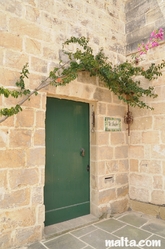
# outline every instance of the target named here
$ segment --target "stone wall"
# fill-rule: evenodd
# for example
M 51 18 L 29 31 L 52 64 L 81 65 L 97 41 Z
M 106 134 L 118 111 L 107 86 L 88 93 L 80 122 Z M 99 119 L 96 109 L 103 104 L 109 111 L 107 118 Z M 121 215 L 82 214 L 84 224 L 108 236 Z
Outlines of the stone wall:
M 153 100 L 146 99 L 149 105 L 154 108 L 154 111 L 137 109 L 131 109 L 134 117 L 134 122 L 131 128 L 132 132 L 131 133 L 129 151 L 130 166 L 129 187 L 129 193 L 131 201 L 130 205 L 132 209 L 146 212 L 164 218 L 165 190 L 165 146 L 164 132 L 165 116 L 165 102 L 164 93 L 165 89 L 164 80 L 165 70 L 163 70 L 163 76 L 160 78 L 152 82 L 144 81 L 141 83 L 145 86 L 153 86 L 159 97 Z M 149 39 L 151 31 L 157 28 L 165 27 L 165 1 L 128 1 L 126 4 L 126 29 L 128 46 L 127 47 L 127 54 L 136 51 L 137 42 L 138 43 Z M 149 50 L 147 54 L 142 56 L 141 64 L 145 67 L 151 63 L 160 63 L 165 57 L 165 43 L 163 42 L 156 48 Z
M 161 27 L 165 29 L 165 2 L 162 0 L 128 0 L 125 5 L 126 23 L 125 29 L 126 35 L 126 39 L 127 47 L 126 45 L 127 54 L 137 50 L 137 47 L 140 42 L 146 42 L 148 39 L 152 31 Z
M 41 239 L 43 235 L 45 214 L 43 194 L 45 165 L 45 125 L 46 97 L 51 96 L 71 99 L 88 102 L 91 109 L 96 111 L 96 130 L 91 135 L 91 204 L 91 213 L 99 217 L 105 215 L 126 210 L 128 206 L 128 153 L 126 128 L 122 121 L 125 113 L 125 107 L 109 90 L 105 89 L 99 81 L 81 73 L 77 80 L 64 87 L 49 87 L 41 91 L 38 95 L 33 97 L 23 105 L 23 112 L 9 118 L 1 124 L 0 137 L 0 247 L 4 249 L 24 245 Z M 58 61 L 62 42 L 71 36 L 85 36 L 90 38 L 90 43 L 96 53 L 101 46 L 112 62 L 116 64 L 125 59 L 125 25 L 124 2 L 115 1 L 89 0 L 82 1 L 76 0 L 47 0 L 0 0 L 0 26 L 1 30 L 0 45 L 0 62 L 1 84 L 6 87 L 13 88 L 23 66 L 28 62 L 30 75 L 26 82 L 27 87 L 34 89 L 44 78 L 48 76 L 49 72 Z M 121 118 L 122 124 L 122 131 L 113 133 L 104 131 L 104 116 L 111 116 Z M 18 101 L 2 98 L 0 100 L 0 107 L 8 107 Z M 112 177 L 110 181 L 105 180 L 105 176 Z

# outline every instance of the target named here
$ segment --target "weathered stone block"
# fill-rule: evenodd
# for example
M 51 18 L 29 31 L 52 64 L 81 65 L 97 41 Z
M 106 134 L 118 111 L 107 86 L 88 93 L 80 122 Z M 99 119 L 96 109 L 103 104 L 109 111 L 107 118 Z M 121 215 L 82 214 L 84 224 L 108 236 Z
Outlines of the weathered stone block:
M 104 161 L 94 162 L 96 161 L 92 162 L 91 161 L 90 169 L 90 173 L 94 175 L 101 176 L 99 175 L 104 175 L 105 173 L 105 165 Z
M 23 10 L 22 7 L 21 3 L 17 1 L 11 3 L 7 1 L 5 1 L 5 4 L 3 0 L 0 4 L 0 9 L 3 10 L 4 10 L 10 13 L 10 14 L 14 14 L 13 13 L 18 16 L 21 17 L 22 15 Z
M 27 165 L 28 167 L 39 166 L 45 165 L 45 148 L 31 148 L 33 149 L 29 149 L 27 152 Z
M 8 231 L 6 232 L 0 233 L 0 248 L 4 249 L 8 249 L 13 246 L 13 240 L 11 234 L 11 230 L 10 232 Z
M 154 174 L 161 174 L 162 169 L 161 162 L 160 160 L 142 160 L 140 164 L 140 172 L 144 172 Z
M 31 96 L 29 101 L 26 101 L 23 105 L 24 107 L 28 107 L 31 108 L 31 107 L 35 108 L 42 109 L 42 100 L 41 102 L 42 96 L 41 98 L 42 94 L 40 93 L 39 92 L 37 96 L 34 96 L 36 95 Z
M 5 66 L 17 69 L 21 71 L 24 65 L 29 62 L 29 57 L 25 54 L 18 52 L 10 50 L 8 50 L 6 51 Z
M 152 112 L 154 115 L 157 114 L 155 115 L 160 114 L 164 114 L 165 112 L 165 103 L 163 102 L 161 103 L 153 103 L 152 106 L 154 109 Z
M 121 145 L 123 146 L 119 146 L 115 147 L 115 158 L 121 159 L 122 158 L 128 158 L 128 146 L 126 145 Z
M 2 190 L 2 192 L 5 192 L 3 190 L 6 189 L 7 189 L 7 170 L 4 170 L 0 171 L 0 192 Z
M 6 148 L 6 147 L 9 143 L 9 133 L 7 129 L 1 129 L 0 132 L 0 147 L 3 148 L 3 147 Z
M 160 8 L 158 7 L 156 8 L 155 8 L 151 10 L 145 14 L 146 22 L 149 23 L 154 22 L 154 21 L 159 19 L 163 17 L 163 15 Z
M 39 173 L 38 169 L 33 168 L 31 169 L 22 169 L 9 171 L 9 182 L 11 189 L 21 188 L 30 185 L 35 185 L 39 183 Z
M 122 185 L 127 184 L 128 184 L 128 173 L 120 173 L 122 174 L 117 174 L 116 177 L 116 184 Z
M 165 194 L 163 190 L 153 190 L 151 194 L 151 203 L 155 204 L 162 205 L 165 203 Z
M 72 84 L 72 87 L 70 89 L 70 96 L 77 98 L 78 97 L 82 99 L 87 99 L 89 100 L 93 98 L 93 95 L 95 88 L 93 85 L 89 85 L 87 84 L 83 86 L 83 84 L 81 84 L 81 85 L 76 82 L 76 84 Z M 63 90 L 64 92 L 64 89 Z
M 137 201 L 131 200 L 130 201 L 130 206 L 132 210 L 142 212 L 149 215 L 157 216 L 159 212 L 159 208 L 158 206 L 147 203 Z
M 125 7 L 125 11 L 127 14 L 127 12 L 132 10 L 136 8 L 139 4 L 143 4 L 144 2 L 144 0 L 139 0 L 138 2 L 135 0 L 131 0 L 133 1 L 126 1 Z
M 118 200 L 116 201 L 111 203 L 111 213 L 113 214 L 122 213 L 128 209 L 128 201 L 127 197 L 120 200 Z
M 6 13 L 1 12 L 0 15 L 0 24 L 1 30 L 7 31 L 7 18 Z
M 116 199 L 116 191 L 114 187 L 113 189 L 103 190 L 99 191 L 99 204 L 103 204 L 106 203 L 106 204 L 111 201 L 115 199 Z
M 34 145 L 37 146 L 44 146 L 45 144 L 45 130 L 43 129 L 38 129 L 40 130 L 36 130 L 34 134 Z
M 117 188 L 117 197 L 124 197 L 124 196 L 128 195 L 128 191 L 129 189 L 128 185 L 124 186 L 123 186 L 119 188 Z
M 11 130 L 10 133 L 10 146 L 15 148 L 20 147 L 30 147 L 31 143 L 32 131 L 27 129 L 19 129 L 15 130 Z
M 33 187 L 32 192 L 32 202 L 33 206 L 35 204 L 42 204 L 43 202 L 43 187 Z
M 11 168 L 24 167 L 25 165 L 25 154 L 24 150 L 20 149 L 8 149 L 10 150 L 6 149 L 8 150 L 3 151 L 5 150 L 0 150 L 0 159 L 1 157 L 0 164 L 0 168 Z
M 3 199 L 0 202 L 0 208 L 2 208 L 6 209 L 16 207 L 20 207 L 24 206 L 29 205 L 30 201 L 30 193 L 29 189 L 21 189 L 23 190 L 12 191 L 5 194 L 4 195 Z
M 45 220 L 45 207 L 43 204 L 42 206 L 38 206 L 38 218 L 37 216 L 38 220 L 38 224 L 44 225 L 43 224 Z
M 139 130 L 139 132 L 133 130 L 133 132 L 131 132 L 130 140 L 130 144 L 134 145 L 135 144 L 141 144 L 142 142 L 142 134 Z M 132 130 L 132 127 L 131 128 Z
M 136 146 L 130 145 L 129 150 L 129 157 L 135 159 L 140 159 L 144 157 L 144 146 L 143 145 L 141 146 L 136 145 L 138 146 Z
M 100 118 L 99 116 L 96 120 L 96 129 L 99 130 L 104 131 L 104 118 L 100 116 Z
M 31 243 L 41 240 L 42 236 L 42 226 L 36 226 L 34 227 L 24 228 L 20 228 L 16 230 L 16 233 L 14 242 L 14 246 L 16 246 L 17 247 L 22 245 L 22 244 L 26 245 L 27 243 Z
M 50 61 L 50 59 L 54 61 L 57 60 L 58 60 L 58 56 L 56 51 L 54 50 L 54 46 L 50 47 L 43 47 L 43 52 L 44 58 L 49 59 Z
M 136 187 L 130 186 L 129 193 L 131 199 L 136 200 L 142 201 L 145 202 L 149 202 L 150 200 L 150 191 L 146 188 Z
M 129 167 L 128 160 L 126 159 L 124 160 L 119 160 L 118 166 L 119 172 L 128 172 L 129 171 Z
M 112 101 L 111 92 L 110 90 L 106 89 L 99 88 L 97 87 L 94 93 L 93 98 L 96 100 L 110 103 Z
M 164 142 L 165 144 L 165 131 L 163 131 L 165 130 L 161 131 L 160 137 L 163 144 Z
M 16 126 L 19 127 L 33 127 L 34 125 L 34 111 L 31 109 L 24 109 L 26 110 L 22 110 L 24 111 L 19 113 L 16 115 Z
M 155 144 L 157 145 L 152 145 L 152 149 L 151 147 L 152 153 L 152 158 L 154 159 L 158 159 L 156 160 L 161 159 L 165 159 L 165 145 L 163 144 L 159 144 L 161 145 Z
M 108 147 L 109 143 L 109 134 L 105 132 L 99 132 L 96 134 L 97 140 L 97 144 L 100 145 L 107 145 Z
M 111 147 L 105 146 L 100 147 L 98 148 L 98 152 L 97 159 L 100 160 L 108 160 L 109 158 L 109 160 L 113 158 L 113 148 Z
M 126 110 L 125 106 L 122 106 L 109 104 L 107 106 L 107 115 L 111 117 L 117 117 L 115 116 L 120 117 L 118 116 L 123 117 L 124 115 Z
M 152 184 L 152 177 L 149 175 L 143 174 L 145 175 L 141 174 L 131 173 L 130 176 L 130 185 L 135 186 L 138 188 L 140 185 L 141 189 L 143 187 L 148 189 L 150 185 L 151 188 Z
M 149 117 L 144 117 L 136 118 L 131 126 L 131 129 L 134 130 L 144 130 L 142 131 L 149 129 L 153 128 L 152 127 L 152 125 L 153 121 L 151 116 Z
M 130 159 L 130 171 L 133 172 L 138 172 L 139 170 L 139 161 L 135 159 Z
M 4 68 L 0 68 L 1 80 L 3 83 L 3 85 L 4 87 L 9 86 L 7 87 L 15 86 L 15 82 L 17 81 L 19 77 L 19 73 L 18 72 L 2 67 Z M 3 50 L 4 52 L 4 49 Z
M 40 128 L 44 128 L 45 126 L 45 112 L 43 111 L 37 111 L 36 114 L 36 127 Z
M 85 72 L 81 71 L 83 72 L 79 72 L 77 79 L 78 82 L 91 84 L 96 85 L 97 85 L 97 78 L 93 76 L 91 77 L 89 73 Z
M 0 226 L 2 230 L 11 230 L 15 229 L 19 226 L 20 227 L 26 227 L 34 225 L 36 221 L 35 209 L 33 208 L 23 208 L 21 209 L 14 210 L 10 211 L 7 211 L 1 214 L 0 213 L 0 218 L 1 222 Z
M 93 175 L 91 175 L 90 180 L 91 188 L 93 189 L 97 189 L 98 187 L 98 183 L 97 176 Z
M 118 166 L 119 168 L 118 164 L 118 160 L 109 160 L 111 161 L 107 161 L 105 165 L 106 174 L 108 175 L 109 174 L 113 173 L 118 172 Z
M 106 115 L 106 106 L 108 106 L 104 103 L 98 103 L 98 114 L 102 115 Z
M 56 3 L 52 0 L 49 0 L 49 2 L 44 2 L 46 1 L 42 0 L 38 2 L 38 5 L 39 9 L 44 10 L 46 10 L 51 13 L 52 11 L 54 13 L 55 8 L 56 10 L 54 3 Z M 58 7 L 58 4 L 57 5 Z
M 111 144 L 114 145 L 124 144 L 125 143 L 124 134 L 125 133 L 119 132 L 112 132 L 111 135 Z
M 23 41 L 22 38 L 17 35 L 15 35 L 10 33 L 5 32 L 1 33 L 0 46 L 11 49 L 19 51 L 22 50 L 22 45 Z
M 36 22 L 40 23 L 41 19 L 40 21 L 40 13 L 39 9 L 32 7 L 32 6 L 26 5 L 26 19 L 33 22 L 38 23 Z M 35 1 L 31 0 L 27 2 L 29 3 L 27 4 L 29 4 L 30 1 L 31 1 L 31 2 L 34 7 L 34 2 Z
M 160 214 L 159 214 L 161 219 L 165 220 L 165 207 L 160 207 Z
M 9 23 L 9 29 L 12 33 L 19 34 L 19 35 L 33 37 L 31 38 L 45 41 L 49 41 L 50 42 L 52 38 L 52 36 L 50 32 L 47 31 L 49 30 L 45 30 L 40 27 L 35 23 L 33 23 L 33 27 L 31 22 L 24 19 L 22 19 L 14 17 L 15 18 L 10 18 Z
M 163 177 L 160 175 L 154 175 L 153 178 L 153 188 L 156 189 L 163 189 Z
M 91 159 L 92 161 L 97 159 L 97 153 L 98 149 L 94 146 L 91 146 L 90 151 Z
M 31 57 L 31 69 L 36 72 L 45 73 L 47 73 L 47 63 L 46 61 L 36 57 Z
M 125 26 L 126 30 L 126 34 L 133 32 L 136 28 L 137 30 L 137 24 L 138 22 L 138 27 L 142 27 L 145 23 L 145 17 L 146 16 L 142 15 L 140 16 L 139 16 L 135 19 L 131 21 L 126 23 L 126 28 Z
M 26 38 L 25 43 L 25 51 L 30 54 L 36 55 L 40 55 L 42 53 L 41 48 L 41 43 L 35 40 L 30 38 Z
M 145 131 L 147 132 L 143 132 L 142 135 L 142 142 L 145 144 L 159 144 L 160 142 L 159 136 L 159 132 L 149 131 Z

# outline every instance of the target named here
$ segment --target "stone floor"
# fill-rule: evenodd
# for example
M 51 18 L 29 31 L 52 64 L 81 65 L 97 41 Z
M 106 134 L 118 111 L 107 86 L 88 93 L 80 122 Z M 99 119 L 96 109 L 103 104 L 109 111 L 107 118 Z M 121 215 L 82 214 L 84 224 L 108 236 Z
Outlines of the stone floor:
M 20 249 L 94 249 L 125 248 L 135 248 L 133 249 L 142 248 L 146 249 L 149 248 L 158 248 L 165 249 L 165 221 L 148 216 L 141 213 L 135 212 L 130 211 L 107 219 L 98 220 L 94 217 L 89 215 L 65 222 L 57 224 L 54 226 L 47 227 L 45 231 L 46 235 L 46 238 L 40 242 L 31 245 L 27 247 L 23 247 Z M 150 243 L 156 243 L 154 242 L 161 243 L 161 246 L 152 244 Z M 76 225 L 81 227 L 75 229 Z M 139 242 L 144 245 L 138 245 Z M 131 245 L 127 244 L 131 242 Z M 108 244 L 113 243 L 115 244 Z

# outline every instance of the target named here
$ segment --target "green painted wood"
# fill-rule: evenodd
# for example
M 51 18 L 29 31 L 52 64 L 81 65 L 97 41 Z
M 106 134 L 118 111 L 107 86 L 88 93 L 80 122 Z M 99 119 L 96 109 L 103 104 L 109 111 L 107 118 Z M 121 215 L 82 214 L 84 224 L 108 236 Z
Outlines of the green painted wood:
M 90 212 L 89 182 L 89 173 L 87 170 L 87 165 L 89 165 L 89 105 L 86 103 L 64 100 L 53 98 L 48 98 L 47 101 L 46 124 L 46 160 L 44 197 L 46 213 L 45 222 L 46 226 L 67 220 L 87 214 Z M 85 149 L 85 154 L 83 157 L 81 153 L 81 148 Z

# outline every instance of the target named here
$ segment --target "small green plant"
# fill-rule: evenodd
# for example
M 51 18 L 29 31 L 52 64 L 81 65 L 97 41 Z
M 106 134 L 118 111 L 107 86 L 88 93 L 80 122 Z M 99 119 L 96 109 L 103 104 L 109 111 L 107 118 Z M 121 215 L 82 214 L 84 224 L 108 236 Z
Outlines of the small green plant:
M 41 82 L 41 83 L 37 88 L 32 91 L 25 88 L 25 78 L 28 78 L 29 71 L 28 70 L 28 64 L 25 65 L 21 71 L 19 80 L 16 82 L 17 90 L 11 90 L 1 87 L 0 88 L 0 94 L 7 98 L 11 96 L 15 98 L 22 97 L 24 98 L 15 106 L 10 108 L 4 108 L 0 110 L 0 114 L 4 116 L 0 121 L 0 122 L 4 121 L 6 118 L 17 113 L 22 110 L 21 105 L 34 94 L 37 94 L 39 90 L 45 87 L 50 84 L 54 86 L 65 85 L 77 78 L 79 72 L 84 71 L 89 72 L 90 76 L 95 76 L 99 78 L 105 85 L 105 87 L 109 88 L 112 92 L 118 96 L 118 98 L 133 107 L 146 108 L 153 109 L 140 98 L 146 96 L 154 98 L 158 97 L 154 92 L 154 88 L 149 86 L 149 87 L 144 89 L 141 85 L 141 81 L 139 80 L 137 76 L 141 76 L 149 81 L 150 81 L 159 77 L 162 75 L 162 70 L 165 66 L 165 61 L 157 65 L 153 63 L 146 69 L 145 69 L 132 61 L 127 61 L 122 63 L 118 65 L 113 65 L 109 62 L 102 49 L 95 55 L 92 49 L 89 45 L 89 41 L 86 37 L 75 38 L 77 37 L 72 37 L 65 41 L 63 45 L 63 52 L 67 55 L 68 61 L 66 62 L 60 61 L 59 66 L 55 67 L 49 74 L 48 78 Z M 78 45 L 75 52 L 71 52 L 67 51 L 67 46 L 71 44 Z

